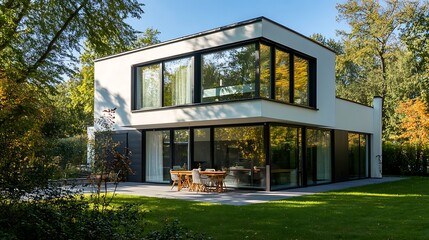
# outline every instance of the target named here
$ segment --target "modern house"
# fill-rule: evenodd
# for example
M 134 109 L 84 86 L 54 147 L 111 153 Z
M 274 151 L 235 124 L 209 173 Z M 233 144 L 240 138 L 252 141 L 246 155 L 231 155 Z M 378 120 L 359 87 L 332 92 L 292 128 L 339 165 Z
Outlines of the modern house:
M 170 179 L 169 170 L 178 167 L 192 169 L 197 167 L 227 170 L 226 184 L 231 187 L 273 190 L 322 184 L 362 178 L 381 178 L 381 98 L 375 96 L 372 108 L 335 97 L 335 52 L 328 48 L 296 32 L 264 17 L 249 20 L 131 51 L 95 60 L 95 118 L 105 109 L 116 108 L 117 138 L 132 150 L 133 167 L 135 174 L 128 180 L 139 182 L 169 183 Z

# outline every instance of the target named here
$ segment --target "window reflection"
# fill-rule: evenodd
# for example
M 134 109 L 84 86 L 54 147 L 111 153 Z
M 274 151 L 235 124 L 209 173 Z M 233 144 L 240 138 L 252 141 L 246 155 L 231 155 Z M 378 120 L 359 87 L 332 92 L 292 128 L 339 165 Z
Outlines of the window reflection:
M 273 190 L 288 187 L 295 187 L 299 185 L 299 167 L 301 160 L 301 143 L 300 138 L 301 132 L 300 128 L 280 126 L 270 126 L 270 154 L 271 162 L 270 160 L 271 172 L 271 189 Z
M 352 179 L 367 177 L 368 176 L 367 169 L 367 156 L 366 147 L 367 149 L 366 142 L 366 135 L 364 134 L 352 133 L 348 133 L 348 146 L 349 156 L 348 161 L 349 159 L 349 178 Z
M 200 167 L 203 169 L 209 168 L 213 168 L 211 162 L 211 158 L 210 160 L 211 153 L 210 132 L 210 128 L 203 128 L 201 129 L 194 129 L 194 164 L 193 168 L 197 168 Z
M 294 57 L 294 103 L 302 105 L 309 105 L 309 64 L 308 60 L 295 56 Z
M 281 101 L 286 102 L 290 102 L 290 67 L 289 57 L 290 59 L 289 53 L 280 50 L 276 50 L 276 54 L 275 52 L 276 57 L 275 66 L 276 66 L 275 73 L 275 89 L 276 94 L 275 99 Z
M 228 186 L 235 187 L 245 187 L 264 188 L 266 184 L 265 181 L 265 159 L 263 135 L 263 126 L 253 126 L 249 127 L 240 127 L 214 128 L 215 150 L 214 168 L 227 170 L 228 174 L 225 181 Z
M 217 101 L 234 100 L 246 98 L 253 98 L 255 95 L 255 65 L 256 61 L 255 44 L 253 44 L 202 55 L 202 68 L 201 91 L 202 102 L 210 102 Z
M 270 98 L 271 92 L 271 83 L 270 78 L 271 80 L 271 53 L 270 46 L 264 45 L 265 44 L 260 44 L 260 96 L 266 98 Z

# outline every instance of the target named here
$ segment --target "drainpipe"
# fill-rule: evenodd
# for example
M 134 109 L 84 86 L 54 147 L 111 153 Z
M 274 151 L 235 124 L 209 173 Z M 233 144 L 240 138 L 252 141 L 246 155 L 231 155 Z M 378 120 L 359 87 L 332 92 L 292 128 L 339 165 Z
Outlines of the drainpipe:
M 373 103 L 373 133 L 371 137 L 372 148 L 371 155 L 371 173 L 370 177 L 375 178 L 382 178 L 382 108 L 383 98 L 379 96 L 375 96 Z

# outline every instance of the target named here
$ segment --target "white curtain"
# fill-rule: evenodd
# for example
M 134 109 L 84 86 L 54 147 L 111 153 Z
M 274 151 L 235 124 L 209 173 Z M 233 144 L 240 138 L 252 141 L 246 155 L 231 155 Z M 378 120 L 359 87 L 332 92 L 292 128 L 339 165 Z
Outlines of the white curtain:
M 183 65 L 178 68 L 175 73 L 175 84 L 173 92 L 173 105 L 180 105 L 187 104 L 192 102 L 191 93 L 192 95 L 191 89 L 192 75 L 193 77 L 192 70 L 192 61 L 189 60 L 187 64 L 188 65 Z
M 154 131 L 150 132 L 146 132 L 146 181 L 151 182 L 164 182 L 163 179 L 163 136 L 162 131 Z

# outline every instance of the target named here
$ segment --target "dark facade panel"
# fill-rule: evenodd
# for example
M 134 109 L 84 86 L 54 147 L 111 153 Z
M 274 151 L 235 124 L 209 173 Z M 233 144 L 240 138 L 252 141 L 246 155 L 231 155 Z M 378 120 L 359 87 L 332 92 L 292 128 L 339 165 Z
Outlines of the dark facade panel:
M 344 181 L 349 180 L 349 162 L 348 157 L 349 159 L 348 152 L 349 154 L 348 147 L 348 133 L 347 131 L 335 130 L 334 133 L 334 167 L 335 171 L 334 176 L 334 182 Z

